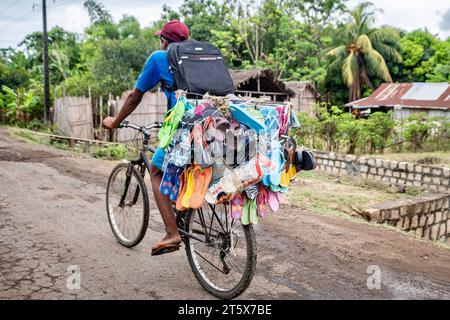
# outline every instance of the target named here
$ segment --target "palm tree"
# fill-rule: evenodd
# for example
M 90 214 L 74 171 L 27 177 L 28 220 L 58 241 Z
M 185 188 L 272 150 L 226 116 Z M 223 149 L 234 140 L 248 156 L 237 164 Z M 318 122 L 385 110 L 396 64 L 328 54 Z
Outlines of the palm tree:
M 385 59 L 394 62 L 401 62 L 402 58 L 395 47 L 400 39 L 398 31 L 392 28 L 370 29 L 374 22 L 377 9 L 375 9 L 373 4 L 369 2 L 363 2 L 353 10 L 349 12 L 349 22 L 346 28 L 346 35 L 344 35 L 344 45 L 339 46 L 329 51 L 327 55 L 335 58 L 329 67 L 329 71 L 340 69 L 343 80 L 349 89 L 349 101 L 357 100 L 361 98 L 361 90 L 362 84 L 366 84 L 370 88 L 374 89 L 370 77 L 375 77 L 387 82 L 393 82 L 387 65 Z
M 70 72 L 69 59 L 67 55 L 59 46 L 55 45 L 54 48 L 51 49 L 49 53 L 50 63 L 50 67 L 56 71 L 55 74 L 57 82 L 59 83 L 67 79 L 71 74 Z

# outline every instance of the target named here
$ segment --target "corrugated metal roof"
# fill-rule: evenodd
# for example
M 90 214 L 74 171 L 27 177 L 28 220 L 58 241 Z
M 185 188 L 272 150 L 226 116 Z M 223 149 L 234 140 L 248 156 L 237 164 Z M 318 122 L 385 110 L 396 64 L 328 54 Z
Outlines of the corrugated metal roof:
M 384 84 L 379 88 L 382 88 L 379 93 L 374 92 L 373 96 L 376 100 L 383 101 L 393 101 L 399 98 L 400 97 L 412 87 L 412 85 L 410 84 L 397 83 L 395 84 Z M 371 95 L 369 98 L 373 97 Z
M 349 103 L 345 106 L 351 106 L 356 108 L 361 107 L 371 107 L 375 108 L 380 107 L 388 107 L 401 106 L 406 108 L 443 109 L 450 109 L 450 85 L 447 83 L 383 83 L 380 87 L 373 92 L 369 97 Z
M 402 99 L 407 100 L 437 100 L 447 89 L 449 85 L 445 83 L 414 83 L 412 87 L 402 96 Z

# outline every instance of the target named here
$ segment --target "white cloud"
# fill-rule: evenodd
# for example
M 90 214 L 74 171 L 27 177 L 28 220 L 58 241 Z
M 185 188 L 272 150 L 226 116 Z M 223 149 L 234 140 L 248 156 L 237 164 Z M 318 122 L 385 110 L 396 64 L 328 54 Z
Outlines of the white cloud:
M 61 26 L 65 29 L 73 31 L 73 32 L 82 33 L 85 27 L 89 25 L 90 21 L 89 17 L 85 10 L 79 6 L 73 5 L 69 5 L 65 10 L 65 14 L 66 18 L 62 22 Z
M 384 0 L 371 0 L 377 8 L 383 9 L 383 13 L 378 13 L 377 25 L 389 25 L 402 28 L 408 31 L 421 28 L 426 28 L 434 34 L 438 34 L 442 38 L 450 37 L 450 32 L 448 31 L 441 30 L 439 23 L 444 12 L 450 8 L 450 0 L 410 0 L 406 1 Z M 361 0 L 350 0 L 349 4 L 353 6 L 361 2 Z
M 442 16 L 441 20 L 439 24 L 440 28 L 444 31 L 446 31 L 450 32 L 450 7 Z
M 432 33 L 437 34 L 443 39 L 450 36 L 450 30 L 445 30 L 445 20 L 444 13 L 450 9 L 450 0 L 368 0 L 373 2 L 377 7 L 383 9 L 384 13 L 378 14 L 377 26 L 386 24 L 402 28 L 409 31 L 420 28 L 428 28 Z M 182 4 L 184 0 L 100 0 L 112 14 L 115 20 L 119 20 L 124 14 L 132 15 L 136 17 L 142 26 L 146 26 L 160 17 L 163 4 L 168 4 L 175 10 Z M 48 23 L 50 27 L 58 25 L 70 31 L 81 33 L 89 23 L 89 18 L 83 7 L 83 0 L 74 1 L 64 5 L 62 0 L 56 0 L 55 4 L 49 0 Z M 6 47 L 19 42 L 29 33 L 42 29 L 41 11 L 38 11 L 19 22 L 12 23 L 6 27 L 0 29 L 0 47 Z M 33 2 L 39 3 L 41 1 L 35 0 L 33 1 L 21 1 L 4 12 L 0 13 L 0 27 L 30 11 Z M 13 0 L 0 0 L 0 8 L 4 8 L 8 2 Z M 354 6 L 362 0 L 348 0 L 349 5 Z

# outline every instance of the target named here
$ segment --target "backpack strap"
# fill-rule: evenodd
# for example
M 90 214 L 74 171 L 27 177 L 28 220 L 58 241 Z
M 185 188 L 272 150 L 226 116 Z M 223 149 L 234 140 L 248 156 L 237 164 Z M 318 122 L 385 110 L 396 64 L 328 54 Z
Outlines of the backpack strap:
M 164 90 L 168 92 L 169 94 L 167 101 L 167 110 L 169 110 L 171 108 L 172 104 L 172 93 L 176 91 L 176 86 L 175 81 L 172 86 L 169 86 L 166 81 L 162 80 L 161 81 L 161 86 Z
M 174 43 L 170 43 L 168 49 L 167 47 L 167 51 L 169 66 L 169 71 L 172 75 L 177 72 L 176 66 L 175 64 L 177 63 L 178 59 L 178 49 L 179 43 L 173 42 Z M 169 92 L 169 97 L 167 103 L 167 109 L 171 109 L 170 108 L 172 104 L 172 93 L 176 91 L 177 89 L 175 78 L 174 79 L 172 86 L 169 86 L 167 82 L 163 80 L 161 80 L 161 85 L 164 90 L 168 92 Z

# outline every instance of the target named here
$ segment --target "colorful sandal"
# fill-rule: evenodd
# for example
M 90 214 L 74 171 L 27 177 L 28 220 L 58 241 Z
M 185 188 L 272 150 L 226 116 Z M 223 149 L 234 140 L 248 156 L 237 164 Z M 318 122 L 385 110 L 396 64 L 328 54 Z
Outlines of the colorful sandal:
M 254 225 L 258 224 L 258 215 L 257 204 L 257 200 L 255 199 L 248 199 L 249 205 L 249 222 Z
M 270 173 L 269 178 L 270 184 L 276 186 L 280 185 L 281 179 L 281 172 L 283 168 L 284 162 L 283 154 L 282 154 L 280 141 L 276 140 L 273 140 L 271 145 L 272 149 L 271 156 L 271 162 L 275 166 L 275 170 L 274 170 Z
M 241 193 L 236 193 L 231 202 L 231 215 L 233 219 L 240 219 L 242 216 L 243 209 L 245 204 L 245 200 Z
M 195 170 L 194 177 L 194 190 L 190 198 L 190 208 L 194 209 L 198 209 L 202 207 L 208 187 L 211 181 L 212 171 L 211 167 L 206 169 L 201 169 Z
M 164 120 L 162 127 L 158 133 L 158 137 L 160 141 L 159 144 L 159 148 L 166 149 L 169 145 L 184 115 L 185 111 L 185 104 L 183 100 L 184 99 L 180 99 L 173 108 L 169 110 Z
M 250 223 L 250 203 L 249 199 L 245 199 L 245 203 L 244 205 L 242 214 L 241 219 L 241 224 L 244 225 L 249 225 Z
M 179 211 L 183 211 L 188 210 L 182 204 L 182 200 L 186 192 L 187 186 L 187 179 L 188 173 L 191 168 L 189 168 L 184 170 L 180 178 L 180 189 L 178 197 L 176 203 L 176 210 Z
M 277 212 L 279 209 L 279 203 L 278 199 L 276 195 L 277 194 L 273 192 L 269 192 L 268 195 L 268 203 L 269 207 L 273 212 Z
M 185 208 L 190 208 L 190 199 L 194 191 L 194 176 L 196 172 L 196 171 L 200 170 L 200 166 L 195 166 L 188 171 L 187 178 L 187 184 L 186 191 L 182 199 L 181 205 Z
M 262 130 L 266 130 L 266 127 L 264 123 L 244 107 L 240 105 L 230 105 L 229 109 L 231 110 L 232 116 L 235 119 L 241 123 L 257 131 L 258 132 Z

